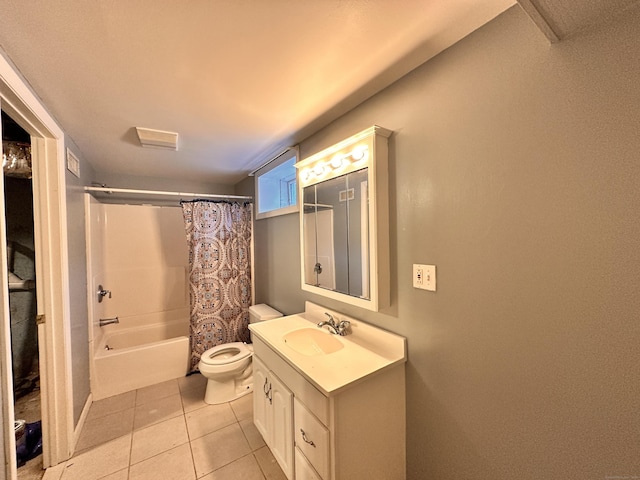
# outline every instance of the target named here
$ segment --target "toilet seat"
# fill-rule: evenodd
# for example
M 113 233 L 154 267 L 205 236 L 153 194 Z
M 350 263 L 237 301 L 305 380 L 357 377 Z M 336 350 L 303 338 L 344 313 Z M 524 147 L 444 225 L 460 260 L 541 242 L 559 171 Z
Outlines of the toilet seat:
M 200 360 L 203 364 L 213 366 L 219 366 L 226 365 L 240 361 L 252 355 L 252 353 L 243 342 L 234 342 L 231 343 L 219 345 L 208 350 L 203 353 Z

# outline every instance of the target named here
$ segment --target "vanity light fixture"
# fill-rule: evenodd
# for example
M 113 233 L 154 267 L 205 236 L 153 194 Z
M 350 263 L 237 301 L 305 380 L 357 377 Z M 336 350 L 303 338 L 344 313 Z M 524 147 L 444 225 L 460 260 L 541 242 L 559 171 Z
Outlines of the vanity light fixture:
M 329 172 L 338 170 L 342 168 L 347 168 L 353 165 L 359 167 L 361 163 L 366 163 L 369 156 L 369 147 L 366 145 L 359 145 L 347 152 L 339 152 L 327 163 L 325 159 L 320 160 L 308 166 L 301 171 L 300 175 L 303 182 L 310 182 L 314 177 L 318 179 Z

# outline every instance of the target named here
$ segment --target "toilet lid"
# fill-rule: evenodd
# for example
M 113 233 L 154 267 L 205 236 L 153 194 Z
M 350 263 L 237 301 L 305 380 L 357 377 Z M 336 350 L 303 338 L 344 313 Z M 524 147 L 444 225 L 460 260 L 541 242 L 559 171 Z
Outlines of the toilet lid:
M 224 365 L 241 360 L 251 355 L 251 351 L 246 346 L 243 342 L 235 342 L 217 346 L 204 352 L 201 357 L 200 361 L 209 365 Z

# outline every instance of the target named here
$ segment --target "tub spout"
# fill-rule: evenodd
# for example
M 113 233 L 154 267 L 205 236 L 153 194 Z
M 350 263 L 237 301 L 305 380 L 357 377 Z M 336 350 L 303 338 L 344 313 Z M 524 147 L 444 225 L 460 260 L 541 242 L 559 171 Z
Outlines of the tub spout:
M 100 319 L 99 320 L 99 326 L 102 327 L 107 325 L 119 323 L 119 318 L 117 317 L 112 318 Z

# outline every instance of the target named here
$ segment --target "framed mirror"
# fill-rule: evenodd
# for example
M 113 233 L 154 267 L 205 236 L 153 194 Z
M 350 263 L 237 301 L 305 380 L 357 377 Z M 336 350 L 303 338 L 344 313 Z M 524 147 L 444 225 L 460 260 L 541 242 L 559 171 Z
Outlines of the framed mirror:
M 389 304 L 389 271 L 388 192 L 387 171 L 388 141 L 391 131 L 374 126 L 296 164 L 298 172 L 299 197 L 303 203 L 300 210 L 301 240 L 301 266 L 302 289 L 350 304 L 376 311 Z

